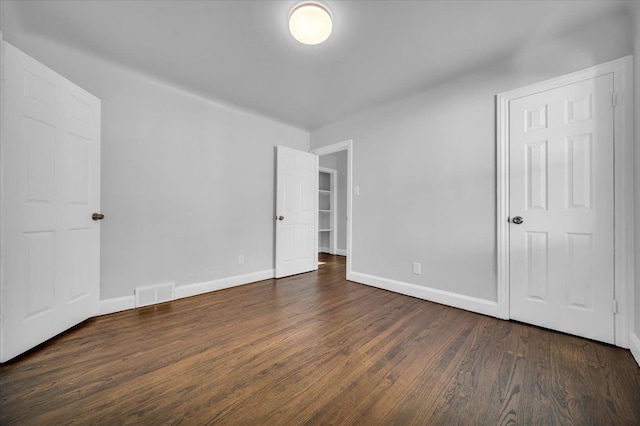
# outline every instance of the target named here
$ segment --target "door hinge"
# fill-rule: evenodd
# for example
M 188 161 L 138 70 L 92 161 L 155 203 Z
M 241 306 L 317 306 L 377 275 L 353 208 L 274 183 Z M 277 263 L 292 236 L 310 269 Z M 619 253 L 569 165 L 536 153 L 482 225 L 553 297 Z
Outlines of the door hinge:
M 614 92 L 612 94 L 612 106 L 615 107 L 617 106 L 617 94 L 618 93 Z
M 614 299 L 612 305 L 612 310 L 613 314 L 617 314 L 618 312 L 618 305 L 617 300 Z

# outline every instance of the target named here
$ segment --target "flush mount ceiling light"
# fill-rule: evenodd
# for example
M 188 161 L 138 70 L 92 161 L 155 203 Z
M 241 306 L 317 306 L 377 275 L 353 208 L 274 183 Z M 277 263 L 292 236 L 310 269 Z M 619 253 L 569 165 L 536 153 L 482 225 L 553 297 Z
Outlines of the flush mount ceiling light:
M 330 35 L 332 31 L 332 18 L 330 12 L 323 6 L 317 3 L 311 2 L 304 2 L 294 7 L 289 16 L 289 29 L 294 38 L 303 44 L 314 45 L 324 42 Z

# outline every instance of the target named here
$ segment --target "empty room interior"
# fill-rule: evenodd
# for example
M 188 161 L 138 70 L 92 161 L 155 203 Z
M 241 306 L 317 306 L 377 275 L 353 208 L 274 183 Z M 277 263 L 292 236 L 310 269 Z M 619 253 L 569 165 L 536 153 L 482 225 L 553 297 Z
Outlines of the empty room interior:
M 264 424 L 451 425 L 537 424 L 640 425 L 640 2 L 563 0 L 389 1 L 0 0 L 0 424 Z

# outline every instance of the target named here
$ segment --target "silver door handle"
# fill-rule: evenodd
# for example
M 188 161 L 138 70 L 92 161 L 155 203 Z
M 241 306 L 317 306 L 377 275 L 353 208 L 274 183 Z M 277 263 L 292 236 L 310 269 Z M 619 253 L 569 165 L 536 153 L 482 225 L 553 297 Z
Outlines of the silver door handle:
M 524 221 L 522 217 L 518 216 L 517 216 L 512 219 L 512 221 L 513 223 L 518 225 L 523 223 Z

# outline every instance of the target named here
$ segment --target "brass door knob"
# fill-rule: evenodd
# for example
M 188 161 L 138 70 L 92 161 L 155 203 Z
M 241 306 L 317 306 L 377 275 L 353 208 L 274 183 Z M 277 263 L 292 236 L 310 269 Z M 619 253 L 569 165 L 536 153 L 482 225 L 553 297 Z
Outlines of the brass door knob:
M 92 220 L 97 221 L 104 219 L 104 215 L 99 213 L 93 213 L 92 216 Z

